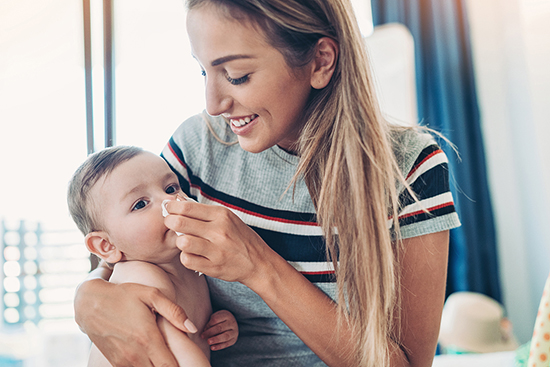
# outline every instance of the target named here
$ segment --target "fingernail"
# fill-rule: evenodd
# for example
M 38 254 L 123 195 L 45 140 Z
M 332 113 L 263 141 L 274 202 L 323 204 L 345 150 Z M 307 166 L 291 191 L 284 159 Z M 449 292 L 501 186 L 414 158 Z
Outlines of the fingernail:
M 198 330 L 196 326 L 188 319 L 184 322 L 184 326 L 188 329 L 188 331 L 192 333 L 196 333 Z

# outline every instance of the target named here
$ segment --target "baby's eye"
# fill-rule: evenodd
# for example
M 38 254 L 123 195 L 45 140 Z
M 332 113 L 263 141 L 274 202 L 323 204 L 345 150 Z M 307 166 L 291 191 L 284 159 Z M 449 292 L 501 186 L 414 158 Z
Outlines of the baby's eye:
M 143 208 L 147 205 L 147 201 L 143 200 L 140 200 L 133 206 L 132 211 L 138 210 Z
M 227 80 L 232 84 L 235 85 L 239 85 L 244 83 L 248 81 L 249 75 L 246 75 L 242 77 L 234 79 L 235 78 L 232 78 L 228 75 L 226 75 Z
M 180 188 L 178 184 L 173 184 L 169 186 L 168 186 L 165 191 L 168 194 L 173 194 L 177 193 L 180 189 Z

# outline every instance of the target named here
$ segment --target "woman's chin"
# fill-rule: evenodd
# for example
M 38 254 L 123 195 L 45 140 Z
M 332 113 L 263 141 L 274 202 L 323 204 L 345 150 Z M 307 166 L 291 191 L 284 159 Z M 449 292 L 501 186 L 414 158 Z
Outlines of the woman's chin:
M 257 139 L 250 139 L 240 136 L 238 136 L 238 141 L 241 148 L 248 152 L 253 153 L 259 153 L 271 147 L 273 145 L 269 145 L 256 140 Z

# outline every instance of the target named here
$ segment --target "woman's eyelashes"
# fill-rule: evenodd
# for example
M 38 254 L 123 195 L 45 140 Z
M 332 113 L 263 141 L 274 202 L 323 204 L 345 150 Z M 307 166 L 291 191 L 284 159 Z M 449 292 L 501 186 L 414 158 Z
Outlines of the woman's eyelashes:
M 248 81 L 249 77 L 249 74 L 243 76 L 238 78 L 234 78 L 230 77 L 226 72 L 225 77 L 228 81 L 230 83 L 233 85 L 239 85 L 244 83 Z M 204 77 L 206 77 L 206 71 L 203 69 L 201 69 L 201 75 Z
M 248 81 L 249 75 L 246 75 L 242 77 L 234 79 L 235 78 L 232 78 L 228 75 L 226 75 L 226 79 L 233 85 L 239 85 L 244 83 Z

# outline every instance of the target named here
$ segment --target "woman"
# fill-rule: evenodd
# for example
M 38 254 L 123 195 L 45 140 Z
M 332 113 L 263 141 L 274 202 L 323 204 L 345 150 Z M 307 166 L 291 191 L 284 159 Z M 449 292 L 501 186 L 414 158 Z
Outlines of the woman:
M 218 0 L 189 0 L 188 27 L 193 54 L 201 66 L 205 80 L 208 115 L 196 116 L 181 124 L 162 154 L 180 178 L 183 190 L 201 203 L 171 202 L 166 206 L 170 214 L 164 221 L 169 229 L 187 234 L 178 238 L 182 265 L 207 275 L 213 304 L 231 310 L 239 322 L 240 335 L 236 345 L 211 355 L 213 366 L 430 366 L 434 355 L 444 299 L 449 230 L 459 225 L 448 187 L 446 157 L 430 137 L 415 130 L 392 127 L 381 117 L 371 84 L 365 50 L 348 0 L 258 0 L 240 1 Z M 139 286 L 113 286 L 100 279 L 82 283 L 75 299 L 77 322 L 115 366 L 175 365 L 161 340 L 151 311 L 156 311 L 185 331 L 185 313 L 153 291 Z M 117 305 L 119 313 L 100 312 L 105 305 Z M 104 280 L 109 274 L 103 267 L 98 271 Z

